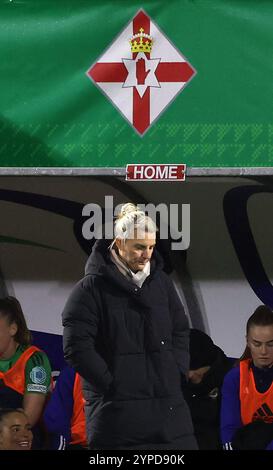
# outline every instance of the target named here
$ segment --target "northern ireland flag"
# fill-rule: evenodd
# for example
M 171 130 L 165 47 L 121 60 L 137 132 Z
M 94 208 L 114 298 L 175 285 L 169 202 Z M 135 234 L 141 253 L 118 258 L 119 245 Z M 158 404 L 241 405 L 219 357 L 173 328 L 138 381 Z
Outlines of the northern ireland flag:
M 144 11 L 140 10 L 129 24 L 120 34 L 98 60 L 87 72 L 88 77 L 94 82 L 141 136 L 148 130 L 151 125 L 182 90 L 196 72 L 192 66 Z

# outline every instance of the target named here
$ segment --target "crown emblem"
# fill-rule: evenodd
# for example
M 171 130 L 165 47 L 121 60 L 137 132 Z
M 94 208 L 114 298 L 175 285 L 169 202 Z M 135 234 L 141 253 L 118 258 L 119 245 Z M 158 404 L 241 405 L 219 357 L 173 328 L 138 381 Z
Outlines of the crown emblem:
M 151 36 L 145 33 L 143 28 L 140 28 L 138 33 L 133 36 L 130 40 L 131 50 L 132 53 L 144 52 L 149 53 L 151 52 L 153 43 L 153 40 Z

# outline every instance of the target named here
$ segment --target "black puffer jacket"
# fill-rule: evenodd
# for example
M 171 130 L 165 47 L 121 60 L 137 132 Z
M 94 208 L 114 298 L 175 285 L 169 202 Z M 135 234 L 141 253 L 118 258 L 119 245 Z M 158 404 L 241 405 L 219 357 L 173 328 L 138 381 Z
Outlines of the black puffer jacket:
M 188 323 L 183 308 L 170 279 L 162 270 L 162 262 L 160 257 L 155 251 L 151 264 L 151 273 L 141 288 L 126 279 L 110 260 L 108 251 L 109 241 L 101 240 L 96 243 L 87 264 L 85 277 L 77 284 L 68 300 L 63 313 L 64 335 L 64 351 L 66 360 L 83 378 L 83 387 L 86 400 L 87 429 L 90 449 L 196 449 L 196 445 L 189 411 L 182 394 L 182 379 L 188 368 Z

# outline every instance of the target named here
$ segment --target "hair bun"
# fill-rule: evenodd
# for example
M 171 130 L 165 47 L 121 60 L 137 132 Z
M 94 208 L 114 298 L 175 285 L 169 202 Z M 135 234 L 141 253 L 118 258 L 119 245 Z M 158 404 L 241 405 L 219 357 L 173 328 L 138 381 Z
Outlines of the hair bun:
M 117 217 L 120 218 L 124 217 L 129 214 L 135 212 L 139 212 L 139 210 L 137 206 L 135 204 L 131 203 L 126 203 L 121 207 L 120 212 Z
M 140 231 L 137 233 L 156 233 L 156 226 L 152 219 L 146 215 L 144 211 L 139 209 L 135 204 L 131 203 L 127 203 L 120 206 L 120 211 L 116 218 L 115 223 L 115 238 L 120 238 L 124 240 L 135 237 L 135 230 Z

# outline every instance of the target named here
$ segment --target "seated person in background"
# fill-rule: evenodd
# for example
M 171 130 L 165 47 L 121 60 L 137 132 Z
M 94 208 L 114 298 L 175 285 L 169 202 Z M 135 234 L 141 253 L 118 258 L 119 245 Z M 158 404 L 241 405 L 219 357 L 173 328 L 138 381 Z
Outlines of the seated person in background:
M 200 450 L 213 449 L 221 449 L 220 430 L 220 402 L 221 396 L 220 392 L 224 377 L 227 372 L 232 366 L 232 362 L 219 347 L 215 345 L 210 337 L 202 331 L 195 329 L 190 329 L 190 361 L 189 380 L 183 391 L 185 397 L 191 411 L 195 434 L 198 444 Z
M 31 345 L 31 335 L 27 327 L 20 303 L 16 298 L 10 296 L 5 298 L 0 299 L 0 408 L 23 408 L 32 427 L 37 424 L 42 414 L 46 398 L 50 388 L 51 380 L 51 368 L 46 354 L 41 351 L 37 348 Z M 38 427 L 34 432 L 34 437 L 38 437 Z
M 221 436 L 224 449 L 253 450 L 273 450 L 273 312 L 268 306 L 260 305 L 248 320 L 246 330 L 246 348 L 237 366 L 230 371 L 225 378 L 222 391 L 221 424 Z
M 45 426 L 51 438 L 51 448 L 61 450 L 67 449 L 72 450 L 78 450 L 87 448 L 86 427 L 84 411 L 84 401 L 82 391 L 80 376 L 70 367 L 66 367 L 61 373 L 57 380 L 55 388 L 47 405 L 43 417 Z
M 28 418 L 22 409 L 11 409 L 7 408 L 5 409 L 0 409 L 0 450 L 30 450 L 31 448 L 33 436 Z

